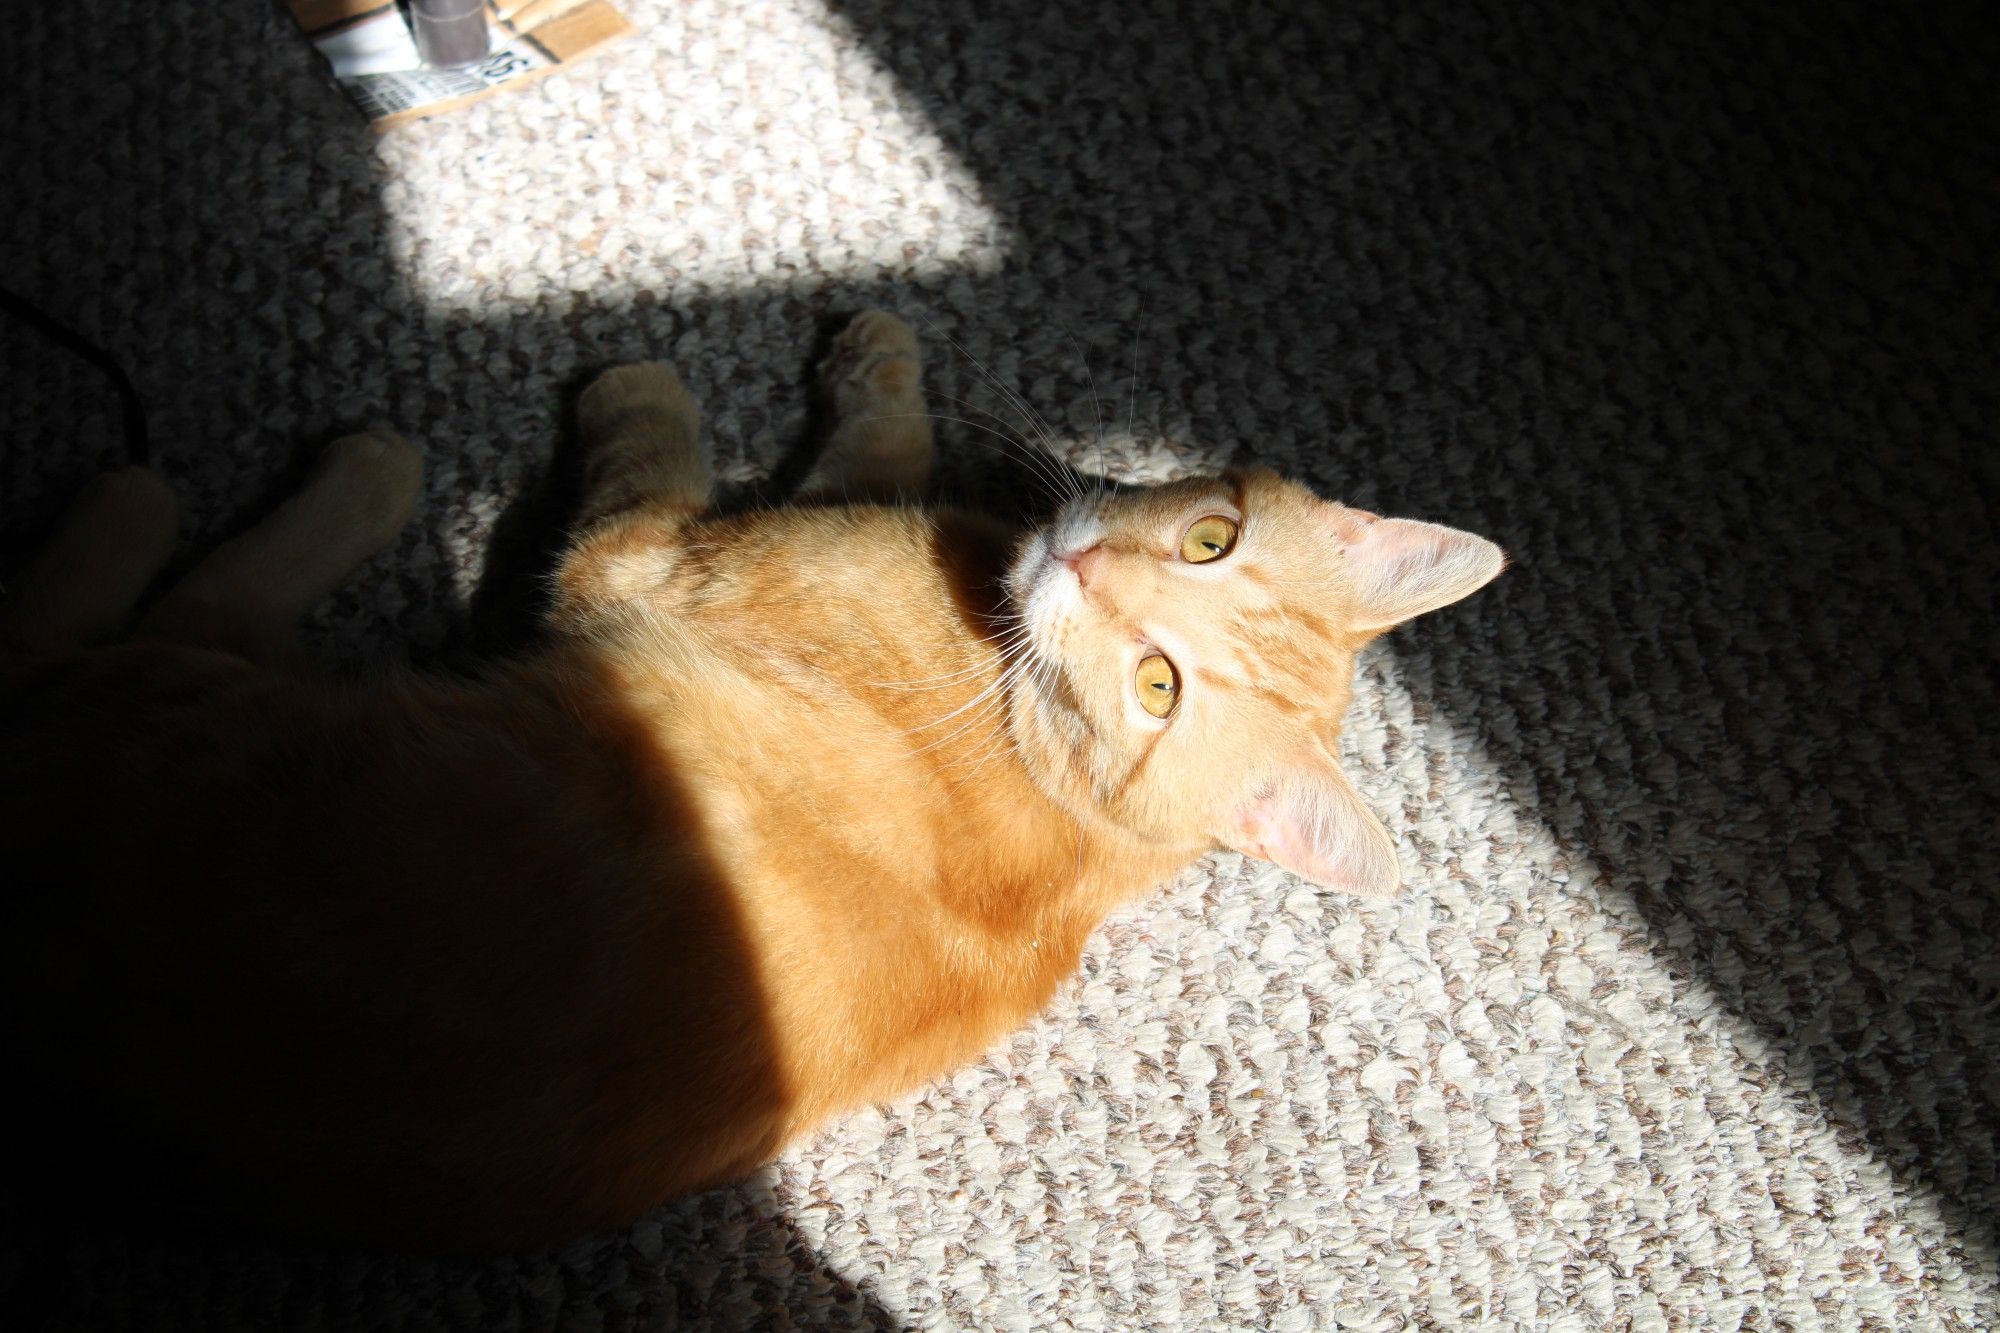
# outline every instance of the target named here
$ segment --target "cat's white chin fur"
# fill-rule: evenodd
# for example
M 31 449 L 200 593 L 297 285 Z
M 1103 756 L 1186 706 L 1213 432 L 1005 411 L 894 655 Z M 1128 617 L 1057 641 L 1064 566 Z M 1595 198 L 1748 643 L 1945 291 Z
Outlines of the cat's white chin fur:
M 1048 645 L 1061 642 L 1063 622 L 1079 613 L 1087 600 L 1078 574 L 1065 563 L 1065 553 L 1081 550 L 1102 538 L 1103 526 L 1091 515 L 1071 509 L 1053 527 L 1033 533 L 1023 545 L 1005 576 L 1010 597 L 1019 610 L 1031 644 Z

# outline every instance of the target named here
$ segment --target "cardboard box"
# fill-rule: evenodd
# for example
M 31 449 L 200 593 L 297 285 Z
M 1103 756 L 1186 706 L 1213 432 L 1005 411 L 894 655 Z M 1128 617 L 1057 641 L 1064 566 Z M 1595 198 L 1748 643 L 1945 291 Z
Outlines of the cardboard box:
M 400 5 L 382 0 L 287 0 L 292 15 L 328 63 L 338 83 L 378 130 L 451 109 L 529 82 L 590 55 L 631 31 L 630 24 L 608 0 L 487 0 L 492 49 L 484 60 L 459 70 L 424 67 Z

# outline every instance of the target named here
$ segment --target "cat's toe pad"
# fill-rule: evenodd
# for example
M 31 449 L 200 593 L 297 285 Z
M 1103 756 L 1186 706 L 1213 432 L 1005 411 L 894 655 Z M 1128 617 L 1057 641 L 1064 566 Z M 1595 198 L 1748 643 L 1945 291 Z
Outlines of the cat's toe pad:
M 907 402 L 916 396 L 922 378 L 917 338 L 907 324 L 888 311 L 870 310 L 855 316 L 837 337 L 819 372 L 819 386 L 842 413 L 886 401 Z

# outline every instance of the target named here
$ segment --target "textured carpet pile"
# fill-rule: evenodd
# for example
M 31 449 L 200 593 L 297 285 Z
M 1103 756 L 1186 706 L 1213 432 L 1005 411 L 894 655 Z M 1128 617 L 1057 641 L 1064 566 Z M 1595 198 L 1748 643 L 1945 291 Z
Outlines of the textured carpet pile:
M 218 1246 L 106 1198 L 90 1224 L 8 1217 L 0 1303 L 42 1328 L 1138 1328 L 1973 1329 L 1999 1324 L 2000 910 L 1993 583 L 2000 308 L 1991 41 L 1975 7 L 1354 3 L 626 0 L 638 37 L 534 88 L 375 140 L 363 131 L 274 6 L 253 0 L 91 1 L 10 15 L 0 273 L 130 366 L 196 539 L 247 521 L 339 430 L 389 421 L 425 446 L 429 487 L 411 532 L 318 616 L 314 632 L 343 659 L 391 649 L 438 661 L 471 641 L 490 546 L 551 464 L 566 396 L 593 367 L 648 356 L 674 360 L 705 406 L 727 478 L 755 483 L 802 438 L 808 358 L 841 314 L 884 304 L 920 326 L 940 414 L 991 424 L 1004 386 L 1036 406 L 1075 467 L 1152 479 L 1228 460 L 1271 463 L 1349 501 L 1489 533 L 1516 563 L 1487 593 L 1396 634 L 1366 657 L 1349 732 L 1351 769 L 1401 841 L 1411 893 L 1384 905 L 1324 895 L 1263 865 L 1218 855 L 1107 924 L 1050 1010 L 976 1065 L 804 1143 L 756 1178 L 551 1255 L 454 1263 Z M 0 530 L 13 557 L 87 474 L 119 457 L 115 404 L 95 372 L 4 324 Z M 945 424 L 946 473 L 975 480 L 996 466 L 981 428 Z

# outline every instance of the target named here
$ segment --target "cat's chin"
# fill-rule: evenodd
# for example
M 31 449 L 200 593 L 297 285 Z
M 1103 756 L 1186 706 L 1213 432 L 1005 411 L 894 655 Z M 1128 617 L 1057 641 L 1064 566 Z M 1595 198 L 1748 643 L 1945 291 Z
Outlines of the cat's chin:
M 1044 580 L 1061 567 L 1055 556 L 1055 542 L 1051 529 L 1035 529 L 1024 538 L 1007 576 L 1008 589 L 1023 608 Z
M 1036 530 L 1026 539 L 1007 576 L 1008 593 L 1032 640 L 1045 644 L 1052 641 L 1059 618 L 1072 612 L 1081 601 L 1081 585 L 1076 576 L 1058 557 L 1055 535 L 1049 530 Z
M 1081 551 L 1099 541 L 1104 535 L 1101 519 L 1088 507 L 1077 502 L 1066 506 L 1050 523 L 1031 532 L 1023 541 L 1007 577 L 1008 589 L 1017 607 L 1026 612 L 1036 596 L 1049 590 L 1081 596 L 1082 586 L 1073 570 L 1066 566 L 1060 553 Z

